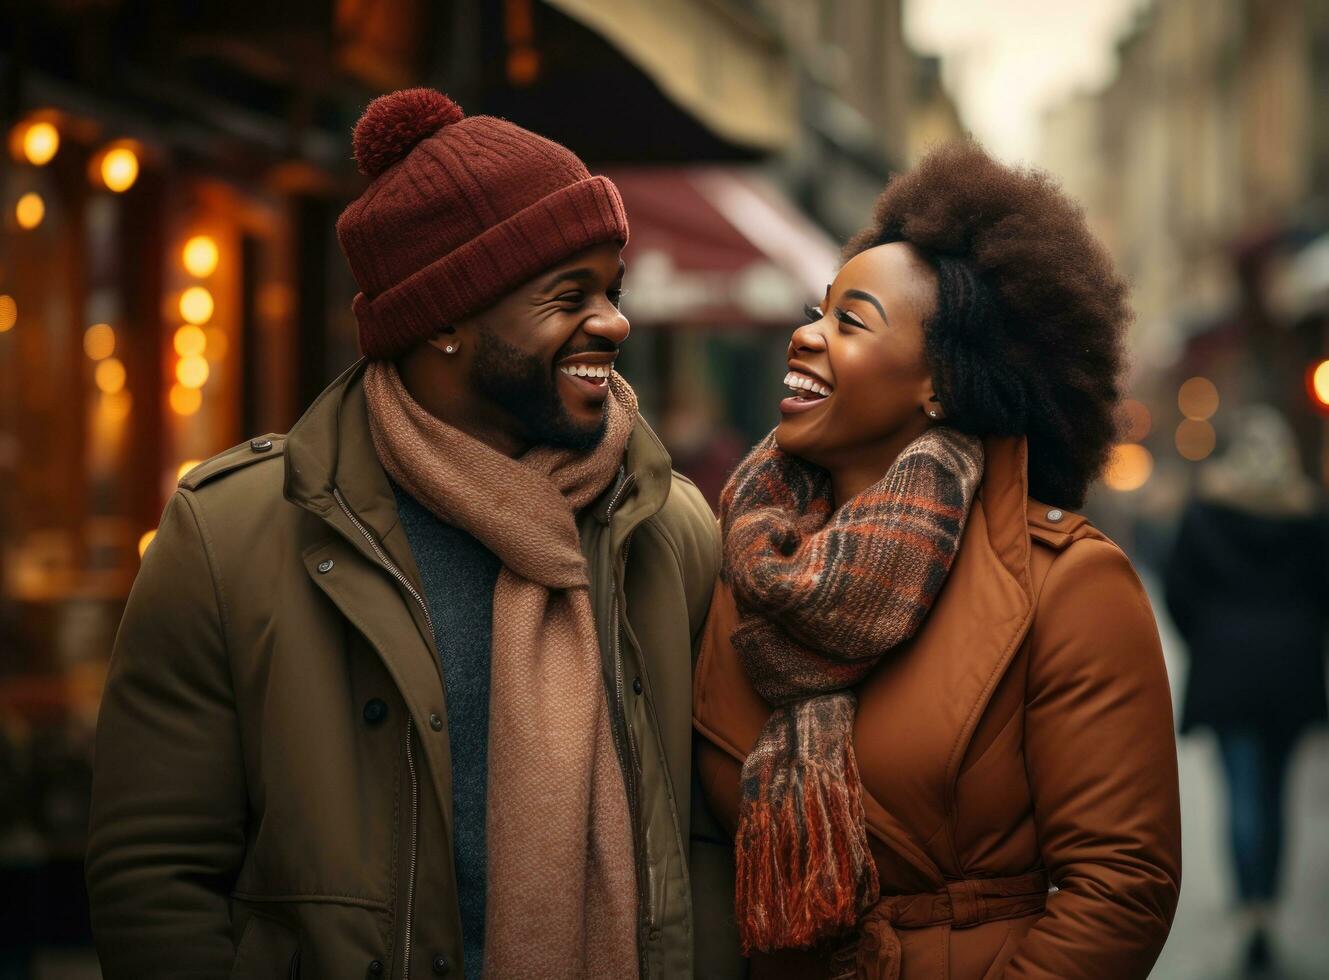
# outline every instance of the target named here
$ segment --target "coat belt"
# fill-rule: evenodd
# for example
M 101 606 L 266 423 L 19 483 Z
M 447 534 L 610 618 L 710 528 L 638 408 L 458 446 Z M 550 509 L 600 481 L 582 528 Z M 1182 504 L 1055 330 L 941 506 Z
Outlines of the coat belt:
M 999 878 L 965 879 L 947 881 L 944 888 L 928 893 L 883 896 L 861 919 L 855 974 L 858 980 L 899 980 L 901 969 L 901 943 L 897 928 L 916 929 L 943 925 L 956 928 L 963 928 L 994 920 L 1013 918 L 1040 912 L 1046 907 L 1049 879 L 1046 871 L 1041 870 L 1025 874 Z

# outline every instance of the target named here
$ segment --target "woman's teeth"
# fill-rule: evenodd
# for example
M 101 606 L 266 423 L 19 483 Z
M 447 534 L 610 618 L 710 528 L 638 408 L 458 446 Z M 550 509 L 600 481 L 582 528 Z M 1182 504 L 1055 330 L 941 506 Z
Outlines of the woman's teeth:
M 586 365 L 581 365 L 562 366 L 558 369 L 569 376 L 599 379 L 607 379 L 612 372 L 612 365 Z
M 785 377 L 783 383 L 798 395 L 811 395 L 819 397 L 825 397 L 831 394 L 832 389 L 799 373 L 789 372 Z

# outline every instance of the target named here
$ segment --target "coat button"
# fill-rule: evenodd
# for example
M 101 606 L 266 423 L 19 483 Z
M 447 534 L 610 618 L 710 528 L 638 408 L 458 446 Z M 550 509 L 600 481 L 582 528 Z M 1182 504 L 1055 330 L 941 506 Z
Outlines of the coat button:
M 433 973 L 441 976 L 446 974 L 450 971 L 451 965 L 449 959 L 443 955 L 436 955 L 433 959 L 431 964 Z
M 633 681 L 632 686 L 633 692 L 638 695 L 642 694 L 643 686 L 640 677 L 636 677 Z
M 382 975 L 384 971 L 384 964 L 379 960 L 375 959 L 368 964 L 367 971 L 369 975 L 377 977 Z
M 434 731 L 441 731 L 443 727 L 443 721 L 439 715 L 435 713 L 431 713 L 429 716 L 429 724 Z
M 1059 522 L 1065 517 L 1064 512 L 1059 509 L 1050 509 L 1046 516 L 1048 520 L 1054 523 Z
M 384 701 L 378 698 L 374 698 L 365 703 L 363 710 L 363 716 L 365 721 L 371 725 L 376 725 L 382 722 L 385 718 L 388 712 L 388 707 Z
M 252 451 L 256 453 L 262 453 L 270 451 L 274 445 L 271 439 L 256 439 L 251 441 L 250 446 Z
M 327 573 L 334 567 L 335 563 L 332 559 L 325 559 L 316 566 L 319 573 Z

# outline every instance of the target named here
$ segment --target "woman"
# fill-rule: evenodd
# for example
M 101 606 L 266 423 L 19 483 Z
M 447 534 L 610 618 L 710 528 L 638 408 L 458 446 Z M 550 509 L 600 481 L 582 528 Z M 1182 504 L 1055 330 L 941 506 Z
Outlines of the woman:
M 702 788 L 721 825 L 736 835 L 736 925 L 754 977 L 1143 978 L 1167 936 L 1179 889 L 1180 837 L 1177 777 L 1169 691 L 1153 615 L 1129 562 L 1112 542 L 1074 513 L 1109 455 L 1119 392 L 1126 291 L 1078 211 L 1043 175 L 999 166 L 972 142 L 941 148 L 887 187 L 823 300 L 791 338 L 781 422 L 737 469 L 721 500 L 725 566 L 695 674 L 694 711 Z
M 1229 830 L 1242 923 L 1246 930 L 1245 966 L 1253 971 L 1267 967 L 1272 959 L 1267 930 L 1278 892 L 1286 821 L 1283 807 L 1290 759 L 1303 732 L 1327 720 L 1324 644 L 1329 625 L 1329 524 L 1317 487 L 1304 473 L 1291 427 L 1277 410 L 1267 405 L 1250 405 L 1236 416 L 1228 450 L 1201 471 L 1196 496 L 1185 512 L 1166 575 L 1167 606 L 1191 654 L 1181 722 L 1183 733 L 1207 726 L 1216 733 L 1226 778 Z

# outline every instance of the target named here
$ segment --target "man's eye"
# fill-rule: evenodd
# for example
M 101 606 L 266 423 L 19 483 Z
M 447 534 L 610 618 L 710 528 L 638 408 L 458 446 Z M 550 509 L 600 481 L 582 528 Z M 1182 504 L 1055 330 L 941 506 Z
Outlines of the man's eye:
M 810 305 L 804 305 L 803 311 L 809 323 L 822 319 L 824 315 L 820 308 Z

